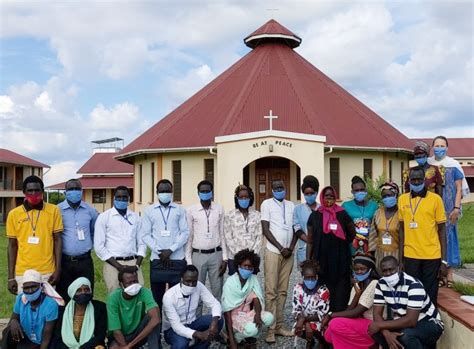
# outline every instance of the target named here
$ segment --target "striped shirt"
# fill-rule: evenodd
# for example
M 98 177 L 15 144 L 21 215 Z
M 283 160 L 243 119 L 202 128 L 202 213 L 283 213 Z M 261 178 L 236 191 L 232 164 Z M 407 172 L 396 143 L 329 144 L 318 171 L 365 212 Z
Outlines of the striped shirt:
M 374 306 L 382 306 L 386 305 L 391 308 L 395 320 L 406 315 L 408 308 L 420 311 L 418 321 L 425 319 L 435 321 L 439 326 L 444 327 L 438 311 L 431 301 L 424 288 L 421 282 L 405 273 L 401 273 L 399 282 L 396 286 L 395 289 L 390 287 L 382 277 L 378 282 L 375 290 L 374 299 Z

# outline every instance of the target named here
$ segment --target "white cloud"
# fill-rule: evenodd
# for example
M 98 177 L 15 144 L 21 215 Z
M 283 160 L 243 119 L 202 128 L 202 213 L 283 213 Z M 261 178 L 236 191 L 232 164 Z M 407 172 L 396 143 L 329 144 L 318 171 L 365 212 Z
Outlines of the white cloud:
M 139 119 L 139 112 L 138 107 L 132 104 L 125 102 L 117 105 L 112 108 L 108 109 L 101 104 L 97 105 L 90 114 L 91 130 L 100 131 L 106 130 L 115 131 L 120 131 L 128 129 L 134 125 Z
M 52 101 L 51 100 L 48 94 L 48 92 L 44 91 L 35 99 L 34 105 L 43 110 L 44 111 L 53 111 L 51 108 Z
M 76 161 L 64 161 L 62 162 L 58 162 L 50 163 L 51 169 L 44 174 L 44 178 L 45 186 L 47 186 L 63 182 L 67 180 L 72 178 L 76 178 L 81 177 L 76 173 L 82 164 L 83 163 Z
M 9 96 L 3 95 L 1 96 L 0 97 L 0 116 L 3 117 L 5 116 L 6 118 L 6 114 L 11 114 L 13 111 L 14 104 L 12 100 Z

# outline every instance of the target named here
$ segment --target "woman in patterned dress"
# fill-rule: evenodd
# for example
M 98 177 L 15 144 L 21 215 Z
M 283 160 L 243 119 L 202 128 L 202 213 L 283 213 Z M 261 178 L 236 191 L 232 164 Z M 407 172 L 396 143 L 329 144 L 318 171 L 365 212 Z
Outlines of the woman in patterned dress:
M 296 284 L 293 291 L 293 302 L 292 300 L 293 309 L 292 314 L 296 321 L 294 327 L 295 335 L 300 336 L 306 339 L 306 348 L 309 349 L 313 347 L 317 338 L 320 349 L 326 347 L 326 343 L 322 335 L 321 324 L 323 318 L 329 311 L 329 300 L 330 296 L 328 288 L 324 285 L 318 283 L 318 277 L 319 267 L 315 261 L 307 260 L 302 263 L 302 272 L 303 282 Z
M 383 205 L 376 212 L 373 219 L 369 236 L 369 251 L 375 255 L 375 259 L 378 263 L 386 256 L 391 255 L 400 260 L 402 255 L 399 244 L 399 225 L 397 200 L 399 193 L 399 188 L 397 184 L 393 182 L 387 182 L 380 186 L 382 201 Z M 381 271 L 377 268 L 379 272 Z

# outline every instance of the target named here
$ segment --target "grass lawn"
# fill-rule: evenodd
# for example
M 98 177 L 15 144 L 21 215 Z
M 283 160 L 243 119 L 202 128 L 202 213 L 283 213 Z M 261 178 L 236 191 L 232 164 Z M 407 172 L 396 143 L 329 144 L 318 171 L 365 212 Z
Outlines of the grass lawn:
M 474 263 L 474 203 L 467 204 L 463 204 L 462 208 L 463 210 L 463 217 L 460 219 L 458 227 L 458 233 L 462 262 L 465 263 Z

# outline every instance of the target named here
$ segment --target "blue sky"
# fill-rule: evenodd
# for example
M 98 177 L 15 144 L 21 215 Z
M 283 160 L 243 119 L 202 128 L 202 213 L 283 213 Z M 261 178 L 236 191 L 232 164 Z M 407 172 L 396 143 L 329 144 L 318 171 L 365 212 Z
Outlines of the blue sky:
M 8 148 L 52 165 L 52 169 L 45 179 L 48 184 L 70 178 L 91 153 L 90 140 L 114 136 L 122 137 L 128 143 L 214 78 L 249 51 L 242 39 L 272 17 L 303 38 L 299 53 L 379 114 L 410 137 L 429 137 L 439 134 L 454 136 L 473 136 L 473 3 L 466 1 L 449 2 L 437 1 L 374 1 L 356 2 L 233 1 L 79 2 L 25 2 L 3 1 L 0 6 L 0 147 Z

